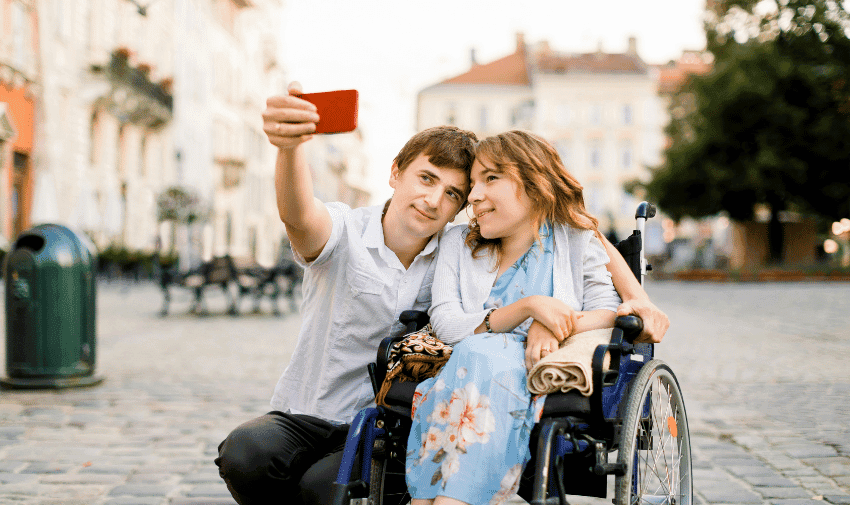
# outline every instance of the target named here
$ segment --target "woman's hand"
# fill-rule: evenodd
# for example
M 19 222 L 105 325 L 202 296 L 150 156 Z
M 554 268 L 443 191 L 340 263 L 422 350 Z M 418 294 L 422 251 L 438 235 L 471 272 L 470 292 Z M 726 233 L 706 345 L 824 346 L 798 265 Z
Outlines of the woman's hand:
M 548 354 L 557 350 L 559 346 L 559 342 L 548 328 L 535 320 L 529 328 L 526 345 L 525 362 L 527 369 L 530 370 L 539 361 Z
M 546 296 L 535 295 L 527 298 L 529 310 L 532 318 L 547 328 L 559 343 L 568 337 L 574 332 L 577 320 L 581 315 L 565 303 L 555 298 Z

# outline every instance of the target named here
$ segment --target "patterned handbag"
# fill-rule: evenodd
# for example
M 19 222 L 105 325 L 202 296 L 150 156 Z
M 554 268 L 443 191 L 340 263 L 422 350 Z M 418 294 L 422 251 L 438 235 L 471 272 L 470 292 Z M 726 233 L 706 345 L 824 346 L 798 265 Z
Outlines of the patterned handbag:
M 386 396 L 394 381 L 409 381 L 420 382 L 428 378 L 436 376 L 441 368 L 448 360 L 452 352 L 452 346 L 446 344 L 439 340 L 434 333 L 430 323 L 418 331 L 405 335 L 400 341 L 393 343 L 390 349 L 387 367 L 387 374 L 376 399 L 376 404 L 386 406 L 385 401 Z

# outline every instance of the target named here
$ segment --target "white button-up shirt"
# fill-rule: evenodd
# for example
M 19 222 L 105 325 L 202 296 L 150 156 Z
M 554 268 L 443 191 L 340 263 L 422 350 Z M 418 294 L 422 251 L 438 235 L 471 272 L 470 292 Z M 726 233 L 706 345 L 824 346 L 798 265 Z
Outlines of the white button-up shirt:
M 367 364 L 375 361 L 378 346 L 383 338 L 401 333 L 405 328 L 397 321 L 401 312 L 410 309 L 427 311 L 431 303 L 431 291 L 439 236 L 434 236 L 407 269 L 385 244 L 381 219 L 383 206 L 352 209 L 341 203 L 326 204 L 333 222 L 331 235 L 320 255 L 309 264 L 295 252 L 295 258 L 305 269 L 303 285 L 302 324 L 297 344 L 289 364 L 276 385 L 271 404 L 274 410 L 312 415 L 334 422 L 350 422 L 359 410 L 373 402 L 374 395 L 366 368 Z

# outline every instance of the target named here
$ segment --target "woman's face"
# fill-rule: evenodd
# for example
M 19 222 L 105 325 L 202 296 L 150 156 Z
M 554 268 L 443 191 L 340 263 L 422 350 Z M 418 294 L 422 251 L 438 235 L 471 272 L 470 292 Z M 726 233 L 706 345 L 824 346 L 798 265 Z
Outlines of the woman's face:
M 478 223 L 482 237 L 489 239 L 505 239 L 521 235 L 525 237 L 529 230 L 535 231 L 536 223 L 531 200 L 521 186 L 505 174 L 495 171 L 491 162 L 485 158 L 479 156 L 473 164 L 470 175 L 472 187 L 468 199 Z

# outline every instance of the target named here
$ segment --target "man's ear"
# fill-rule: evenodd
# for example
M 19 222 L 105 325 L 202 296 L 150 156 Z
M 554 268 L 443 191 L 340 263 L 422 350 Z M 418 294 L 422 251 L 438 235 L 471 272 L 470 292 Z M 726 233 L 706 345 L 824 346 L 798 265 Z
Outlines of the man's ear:
M 398 182 L 399 174 L 400 176 L 400 171 L 396 162 L 394 162 L 392 166 L 391 172 L 389 180 L 389 184 L 391 188 L 395 189 Z

